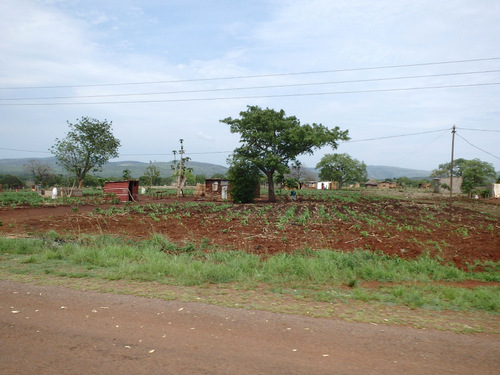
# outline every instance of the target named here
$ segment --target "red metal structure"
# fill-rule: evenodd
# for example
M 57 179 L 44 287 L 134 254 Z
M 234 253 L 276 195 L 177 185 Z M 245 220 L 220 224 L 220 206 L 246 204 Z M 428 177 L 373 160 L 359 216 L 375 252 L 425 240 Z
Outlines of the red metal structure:
M 138 201 L 139 181 L 137 180 L 128 180 L 126 181 L 121 181 L 105 182 L 104 189 L 104 194 L 106 195 L 113 194 L 117 196 L 122 202 L 133 201 Z

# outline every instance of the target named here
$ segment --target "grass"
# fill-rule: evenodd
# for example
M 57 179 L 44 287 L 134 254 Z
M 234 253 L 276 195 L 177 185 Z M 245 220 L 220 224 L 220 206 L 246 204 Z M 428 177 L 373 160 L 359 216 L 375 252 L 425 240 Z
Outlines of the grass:
M 266 258 L 240 251 L 223 251 L 211 249 L 209 244 L 203 244 L 204 250 L 192 244 L 178 245 L 159 235 L 137 243 L 114 237 L 83 237 L 77 240 L 60 238 L 54 231 L 39 239 L 14 239 L 0 238 L 1 274 L 18 274 L 47 275 L 70 278 L 152 282 L 175 286 L 201 286 L 231 284 L 233 288 L 250 290 L 258 288 L 268 293 L 287 295 L 295 299 L 333 303 L 339 302 L 360 301 L 434 310 L 477 311 L 500 314 L 500 287 L 488 286 L 467 289 L 456 286 L 447 286 L 445 282 L 458 282 L 469 280 L 500 282 L 500 264 L 483 264 L 484 272 L 467 272 L 425 256 L 412 261 L 362 250 L 346 253 L 329 250 L 313 251 L 307 249 L 293 254 L 278 254 Z M 378 287 L 364 287 L 363 283 L 377 282 Z

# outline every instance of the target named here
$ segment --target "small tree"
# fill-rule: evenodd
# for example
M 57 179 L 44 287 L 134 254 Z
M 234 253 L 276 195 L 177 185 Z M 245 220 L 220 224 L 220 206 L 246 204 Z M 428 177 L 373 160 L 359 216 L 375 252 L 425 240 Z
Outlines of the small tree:
M 367 180 L 367 172 L 365 163 L 352 158 L 348 154 L 344 153 L 342 154 L 326 154 L 316 166 L 316 168 L 321 169 L 319 174 L 320 180 L 333 181 L 337 181 L 340 190 L 345 183 L 353 183 Z
M 49 186 L 49 184 L 55 180 L 55 176 L 54 171 L 48 163 L 32 159 L 31 158 L 24 166 L 25 169 L 34 179 L 35 184 L 38 185 L 40 184 L 44 186 Z
M 125 169 L 124 171 L 123 169 L 122 176 L 123 180 L 130 180 L 132 177 L 131 171 L 129 169 Z
M 161 180 L 160 175 L 160 171 L 158 167 L 154 165 L 152 161 L 150 161 L 150 164 L 146 169 L 144 173 L 144 180 L 147 181 L 148 185 L 151 187 L 160 183 Z
M 229 117 L 220 121 L 229 125 L 232 133 L 239 133 L 241 146 L 235 150 L 236 154 L 257 167 L 267 176 L 269 201 L 275 201 L 274 184 L 275 171 L 283 175 L 289 171 L 288 167 L 291 162 L 295 162 L 298 156 L 304 154 L 312 154 L 314 149 L 329 145 L 335 150 L 338 146 L 338 141 L 349 139 L 347 131 L 342 131 L 337 127 L 330 129 L 320 124 L 307 124 L 301 125 L 299 120 L 293 116 L 287 118 L 283 110 L 278 112 L 269 108 L 263 109 L 257 106 L 248 106 L 246 112 L 240 112 L 240 118 L 236 119 Z
M 57 163 L 69 172 L 74 174 L 77 178 L 78 182 L 78 188 L 82 188 L 85 177 L 89 171 L 98 172 L 106 162 L 110 159 L 118 156 L 118 149 L 120 145 L 120 141 L 113 136 L 111 129 L 112 123 L 106 120 L 102 121 L 87 117 L 82 117 L 76 124 L 68 123 L 70 129 L 65 138 L 61 140 L 57 139 L 55 145 L 50 150 L 58 160 Z
M 311 181 L 316 179 L 315 174 L 315 173 L 310 170 L 306 167 L 299 161 L 295 161 L 297 162 L 292 163 L 289 174 L 284 177 L 286 177 L 290 179 L 294 179 L 298 181 L 299 183 L 305 181 Z
M 233 158 L 228 160 L 230 167 L 227 173 L 232 185 L 230 193 L 233 202 L 238 203 L 253 203 L 256 196 L 256 190 L 259 185 L 260 175 L 261 175 L 260 171 L 255 165 L 248 161 L 237 156 L 233 156 Z

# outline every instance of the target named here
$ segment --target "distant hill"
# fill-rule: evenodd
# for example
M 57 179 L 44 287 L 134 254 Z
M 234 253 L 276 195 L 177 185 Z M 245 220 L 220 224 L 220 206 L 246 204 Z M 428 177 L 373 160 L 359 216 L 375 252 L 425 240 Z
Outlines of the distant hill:
M 431 173 L 430 171 L 410 169 L 397 167 L 383 166 L 379 166 L 367 165 L 367 169 L 368 177 L 373 179 L 380 180 L 389 179 L 402 177 L 415 178 L 428 178 Z
M 414 178 L 428 178 L 431 172 L 429 171 L 386 166 L 379 166 L 367 165 L 368 177 L 380 180 L 403 177 Z M 57 174 L 64 174 L 63 169 L 57 165 L 55 156 L 47 158 L 30 158 L 8 159 L 0 159 L 0 175 L 10 174 L 22 177 L 26 176 L 27 173 L 24 167 L 31 159 L 49 164 Z M 149 163 L 133 161 L 120 161 L 116 162 L 109 162 L 103 168 L 102 172 L 94 174 L 100 177 L 121 177 L 124 169 L 129 169 L 133 178 L 138 178 L 143 175 Z M 193 169 L 194 175 L 203 175 L 210 177 L 216 174 L 225 174 L 229 168 L 224 166 L 202 162 L 190 161 L 188 166 Z M 172 174 L 171 166 L 173 162 L 154 162 L 153 164 L 159 168 L 162 177 L 166 177 Z M 309 168 L 312 173 L 317 177 L 319 171 Z
M 26 176 L 27 174 L 24 165 L 28 164 L 30 160 L 35 160 L 39 162 L 46 163 L 52 167 L 56 174 L 65 174 L 64 170 L 56 164 L 56 157 L 50 157 L 48 158 L 30 158 L 8 159 L 0 159 L 0 175 L 10 174 L 18 176 Z M 99 177 L 121 177 L 125 169 L 129 169 L 133 178 L 138 178 L 143 175 L 149 163 L 133 161 L 120 161 L 116 162 L 109 162 L 103 167 L 102 171 L 94 174 Z M 225 174 L 229 168 L 219 165 L 193 161 L 189 161 L 188 167 L 193 169 L 193 175 L 203 175 L 210 177 L 216 174 Z M 173 162 L 155 162 L 152 164 L 159 168 L 161 177 L 171 176 L 172 172 L 171 166 Z

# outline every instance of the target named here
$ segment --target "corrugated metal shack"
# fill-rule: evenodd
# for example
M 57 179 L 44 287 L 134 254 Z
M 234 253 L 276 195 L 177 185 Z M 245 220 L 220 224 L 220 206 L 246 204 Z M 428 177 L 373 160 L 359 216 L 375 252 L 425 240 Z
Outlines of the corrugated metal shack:
M 125 181 L 119 181 L 105 182 L 104 189 L 104 196 L 113 194 L 117 196 L 122 202 L 133 201 L 138 201 L 139 181 L 137 180 L 129 180 Z

